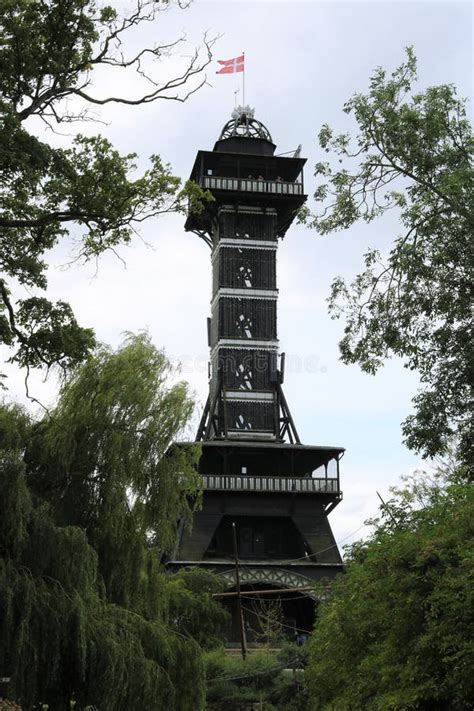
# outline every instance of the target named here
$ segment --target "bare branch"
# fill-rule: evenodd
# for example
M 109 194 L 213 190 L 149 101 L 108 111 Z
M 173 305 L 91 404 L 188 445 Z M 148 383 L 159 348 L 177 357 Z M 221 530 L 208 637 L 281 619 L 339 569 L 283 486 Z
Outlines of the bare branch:
M 190 61 L 179 76 L 163 82 L 152 76 L 146 65 L 146 60 L 155 61 L 171 55 L 178 46 L 186 41 L 185 34 L 171 42 L 144 48 L 128 57 L 122 49 L 122 40 L 127 31 L 143 22 L 152 22 L 158 14 L 169 9 L 169 4 L 164 5 L 153 0 L 137 0 L 134 11 L 115 22 L 105 21 L 99 17 L 91 18 L 97 25 L 102 26 L 102 36 L 105 28 L 106 35 L 99 39 L 99 47 L 97 53 L 81 58 L 80 63 L 71 65 L 66 60 L 63 72 L 53 77 L 49 75 L 47 67 L 42 67 L 33 87 L 22 88 L 23 96 L 19 96 L 16 102 L 18 118 L 22 121 L 33 115 L 42 115 L 46 111 L 51 112 L 57 123 L 64 122 L 81 121 L 87 118 L 86 110 L 76 114 L 69 113 L 63 114 L 53 107 L 69 97 L 79 97 L 89 104 L 100 105 L 115 103 L 134 105 L 153 102 L 160 99 L 184 102 L 193 94 L 206 84 L 205 70 L 212 59 L 212 47 L 218 36 L 209 40 L 206 33 L 203 38 L 204 56 L 201 61 L 201 48 L 195 49 Z M 134 70 L 140 78 L 154 87 L 153 91 L 141 95 L 135 98 L 124 96 L 103 97 L 96 96 L 87 89 L 91 84 L 91 70 L 102 66 Z M 20 86 L 21 62 L 21 48 L 17 47 L 18 83 Z M 72 60 L 74 49 L 74 41 L 70 46 L 64 47 L 66 55 L 70 54 Z M 204 76 L 195 87 L 188 88 L 189 83 L 200 76 Z M 189 3 L 177 1 L 177 5 L 182 9 L 188 7 Z M 83 19 L 83 15 L 78 15 L 77 24 Z M 77 37 L 77 32 L 71 32 L 73 40 Z M 25 106 L 24 99 L 28 99 L 29 103 Z M 179 91 L 186 87 L 184 94 Z
M 179 89 L 187 84 L 191 78 L 202 73 L 212 60 L 212 53 L 211 48 L 216 39 L 208 40 L 205 38 L 204 42 L 207 52 L 207 58 L 204 63 L 198 65 L 199 54 L 199 50 L 196 49 L 187 68 L 180 76 L 170 80 L 149 93 L 141 96 L 135 99 L 128 99 L 124 97 L 115 97 L 99 98 L 91 96 L 80 89 L 71 89 L 70 93 L 79 96 L 88 102 L 93 104 L 104 105 L 110 103 L 118 103 L 128 105 L 137 105 L 151 103 L 160 99 L 184 102 L 207 83 L 207 76 L 205 76 L 196 87 L 190 90 L 182 97 L 177 93 L 170 95 L 166 93 L 175 89 Z M 146 75 L 147 80 L 155 85 L 157 84 Z M 123 66 L 120 63 L 115 66 Z

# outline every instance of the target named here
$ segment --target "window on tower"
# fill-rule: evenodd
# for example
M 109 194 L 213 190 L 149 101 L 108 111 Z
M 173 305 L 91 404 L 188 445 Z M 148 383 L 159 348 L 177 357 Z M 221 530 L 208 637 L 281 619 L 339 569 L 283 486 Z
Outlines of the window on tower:
M 245 559 L 282 559 L 303 558 L 311 552 L 306 542 L 290 517 L 247 517 L 224 516 L 215 533 L 207 551 L 206 557 L 219 556 L 233 556 L 233 538 L 232 523 L 235 522 L 237 530 L 238 548 L 239 557 Z
M 219 307 L 219 323 L 218 338 L 255 339 L 271 340 L 276 338 L 276 299 L 250 298 L 232 298 L 220 298 Z

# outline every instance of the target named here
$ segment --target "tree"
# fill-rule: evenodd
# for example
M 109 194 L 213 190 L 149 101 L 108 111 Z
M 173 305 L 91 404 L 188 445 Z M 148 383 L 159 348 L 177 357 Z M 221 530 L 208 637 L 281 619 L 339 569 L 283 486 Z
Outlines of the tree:
M 368 540 L 354 544 L 348 551 L 346 574 L 335 581 L 328 599 L 322 603 L 310 644 L 310 656 L 306 679 L 310 694 L 310 708 L 325 710 L 378 711 L 445 709 L 460 711 L 472 708 L 474 685 L 471 671 L 474 663 L 474 596 L 472 582 L 474 558 L 473 487 L 466 484 L 462 467 L 440 469 L 431 479 L 425 471 L 407 481 L 402 489 L 393 491 L 393 497 L 375 523 L 375 530 Z
M 167 388 L 171 367 L 163 352 L 156 349 L 145 334 L 135 337 L 130 336 L 116 353 L 104 347 L 70 376 L 61 391 L 57 407 L 34 428 L 25 455 L 28 483 L 33 492 L 49 502 L 58 525 L 74 525 L 84 529 L 99 557 L 99 566 L 110 598 L 119 604 L 130 605 L 140 593 L 141 552 L 144 537 L 155 550 L 164 552 L 175 546 L 177 519 L 190 516 L 193 496 L 201 488 L 196 466 L 200 452 L 198 447 L 170 449 L 172 443 L 184 429 L 194 406 L 184 382 Z
M 169 384 L 170 366 L 164 354 L 154 348 L 145 335 L 129 338 L 116 352 L 103 348 L 69 376 L 62 388 L 56 409 L 36 423 L 20 407 L 4 405 L 0 410 L 0 498 L 3 506 L 0 521 L 0 676 L 11 676 L 10 695 L 22 701 L 25 710 L 41 699 L 58 709 L 65 708 L 74 691 L 80 705 L 93 704 L 100 708 L 132 711 L 170 709 L 189 711 L 204 708 L 205 682 L 201 648 L 193 636 L 196 625 L 185 625 L 175 612 L 178 608 L 194 621 L 196 605 L 204 627 L 217 637 L 223 619 L 208 593 L 220 585 L 208 573 L 203 586 L 184 575 L 178 581 L 166 574 L 159 560 L 174 544 L 178 521 L 199 500 L 200 482 L 195 468 L 199 447 L 169 447 L 183 431 L 193 404 L 184 383 Z M 176 600 L 176 586 L 181 596 Z
M 38 137 L 38 119 L 54 131 L 56 125 L 95 119 L 86 108 L 110 103 L 136 105 L 162 100 L 184 101 L 205 83 L 205 68 L 211 60 L 211 42 L 204 38 L 204 60 L 197 49 L 177 77 L 160 80 L 156 73 L 155 65 L 186 38 L 180 38 L 168 44 L 149 47 L 127 54 L 127 37 L 137 26 L 156 20 L 171 5 L 153 0 L 136 0 L 134 8 L 122 16 L 110 5 L 99 8 L 94 0 L 5 0 L 2 4 L 2 41 L 0 45 L 0 272 L 0 342 L 14 348 L 12 360 L 24 368 L 61 366 L 66 369 L 82 361 L 94 346 L 93 331 L 79 326 L 69 305 L 63 302 L 51 303 L 41 292 L 47 289 L 46 253 L 61 240 L 72 236 L 77 242 L 76 259 L 90 260 L 129 241 L 145 219 L 165 213 L 185 210 L 189 201 L 191 209 L 199 210 L 204 194 L 190 182 L 184 186 L 156 154 L 151 156 L 149 167 L 140 175 L 136 173 L 135 154 L 121 155 L 105 137 L 76 135 L 68 148 L 53 147 Z M 136 96 L 100 96 L 95 92 L 92 79 L 102 71 L 135 73 Z M 27 298 L 15 300 L 12 290 L 17 283 L 38 292 Z
M 304 214 L 305 219 L 322 234 L 348 228 L 358 220 L 370 222 L 393 209 L 398 213 L 404 233 L 395 238 L 386 259 L 374 248 L 365 255 L 365 269 L 349 286 L 340 278 L 334 279 L 329 304 L 332 317 L 345 317 L 344 337 L 339 344 L 342 360 L 347 363 L 358 363 L 365 372 L 374 373 L 391 354 L 401 357 L 408 368 L 419 372 L 423 387 L 413 398 L 414 412 L 402 423 L 406 445 L 430 457 L 446 453 L 454 438 L 459 446 L 459 456 L 468 462 L 470 442 L 470 392 L 472 352 L 470 346 L 470 285 L 472 278 L 471 242 L 474 224 L 474 137 L 466 115 L 466 102 L 458 98 L 453 85 L 432 86 L 421 93 L 410 95 L 417 77 L 416 60 L 412 50 L 408 48 L 406 61 L 388 77 L 383 69 L 377 69 L 372 78 L 368 95 L 356 94 L 344 105 L 344 111 L 354 116 L 359 128 L 355 143 L 348 134 L 337 135 L 325 124 L 319 135 L 320 147 L 339 160 L 332 168 L 328 162 L 316 164 L 316 175 L 324 180 L 315 193 L 316 200 L 325 206 L 319 215 Z
M 227 586 L 225 579 L 217 576 L 205 570 L 196 567 L 183 569 L 169 577 L 167 589 L 169 600 L 170 619 L 175 627 L 180 633 L 197 641 L 203 650 L 210 650 L 222 644 L 225 636 L 225 630 L 230 620 L 229 614 L 218 600 L 211 595 L 224 591 Z
M 260 599 L 262 600 L 253 601 L 250 608 L 244 608 L 253 613 L 255 624 L 254 635 L 258 643 L 265 644 L 270 648 L 277 646 L 281 642 L 284 632 L 283 612 L 280 600 L 270 600 Z

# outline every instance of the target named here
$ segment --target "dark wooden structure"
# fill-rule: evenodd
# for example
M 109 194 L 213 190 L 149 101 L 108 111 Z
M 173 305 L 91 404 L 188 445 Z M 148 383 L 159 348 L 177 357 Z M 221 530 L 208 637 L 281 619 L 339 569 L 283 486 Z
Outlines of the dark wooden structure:
M 199 151 L 190 178 L 213 194 L 214 199 L 200 215 L 190 214 L 184 228 L 199 235 L 212 249 L 213 288 L 208 333 L 210 352 L 210 391 L 196 437 L 202 444 L 202 455 L 199 466 L 204 486 L 203 509 L 195 515 L 192 533 L 181 531 L 171 569 L 192 565 L 204 566 L 226 577 L 231 590 L 235 583 L 232 534 L 232 522 L 237 527 L 242 589 L 276 588 L 296 590 L 294 595 L 282 594 L 280 598 L 287 627 L 302 631 L 310 627 L 314 606 L 306 591 L 313 581 L 335 576 L 343 567 L 327 516 L 342 498 L 339 481 L 339 464 L 344 448 L 302 445 L 283 392 L 284 354 L 280 356 L 277 334 L 277 300 L 276 263 L 279 238 L 283 238 L 299 208 L 305 203 L 303 168 L 305 161 L 297 152 L 292 157 L 275 155 L 275 145 L 266 127 L 256 120 L 248 107 L 239 107 L 223 130 L 212 151 Z

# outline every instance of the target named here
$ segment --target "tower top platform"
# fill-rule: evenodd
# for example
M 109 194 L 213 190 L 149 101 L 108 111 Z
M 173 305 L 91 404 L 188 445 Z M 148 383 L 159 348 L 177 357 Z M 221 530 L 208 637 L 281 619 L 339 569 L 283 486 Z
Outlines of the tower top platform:
M 189 179 L 213 194 L 214 200 L 200 213 L 189 213 L 184 229 L 211 237 L 212 223 L 220 207 L 224 205 L 259 205 L 263 208 L 274 208 L 278 217 L 276 236 L 283 237 L 299 209 L 304 203 L 307 197 L 304 192 L 303 169 L 306 159 L 300 156 L 301 145 L 289 155 L 275 155 L 276 146 L 267 127 L 254 117 L 254 110 L 247 106 L 235 108 L 231 120 L 225 124 L 212 150 L 198 150 Z

